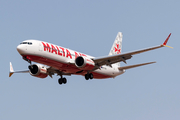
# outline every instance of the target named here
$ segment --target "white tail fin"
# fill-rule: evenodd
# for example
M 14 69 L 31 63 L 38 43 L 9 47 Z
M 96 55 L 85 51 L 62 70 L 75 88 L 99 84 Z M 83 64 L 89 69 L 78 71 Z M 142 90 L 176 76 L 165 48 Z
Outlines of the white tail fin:
M 120 54 L 122 49 L 122 38 L 123 36 L 121 32 L 118 32 L 117 36 L 115 40 L 109 53 L 109 55 L 113 55 Z M 120 67 L 120 63 L 115 63 L 115 66 L 116 64 L 119 68 Z

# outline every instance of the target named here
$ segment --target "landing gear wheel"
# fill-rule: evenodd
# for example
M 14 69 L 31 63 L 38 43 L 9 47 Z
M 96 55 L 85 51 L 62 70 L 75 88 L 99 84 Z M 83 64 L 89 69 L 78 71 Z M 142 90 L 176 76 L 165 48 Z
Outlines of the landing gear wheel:
M 67 83 L 67 79 L 65 78 L 60 78 L 59 77 L 58 82 L 60 85 L 64 83 L 65 85 Z
M 66 78 L 62 78 L 62 81 L 65 85 L 67 83 L 67 79 Z
M 93 74 L 91 73 L 89 74 L 85 74 L 85 78 L 86 80 L 93 79 Z
M 89 80 L 89 75 L 87 74 L 85 74 L 85 79 L 88 80 Z
M 93 79 L 93 74 L 91 72 L 89 75 L 90 80 L 91 79 Z
M 59 84 L 61 85 L 63 83 L 62 78 L 59 78 L 58 81 Z

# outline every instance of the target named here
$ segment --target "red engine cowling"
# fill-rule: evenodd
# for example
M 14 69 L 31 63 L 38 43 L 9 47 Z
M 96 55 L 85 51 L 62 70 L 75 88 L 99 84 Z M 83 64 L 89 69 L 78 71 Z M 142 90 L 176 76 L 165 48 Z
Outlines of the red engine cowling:
M 45 66 L 38 64 L 32 64 L 34 65 L 30 65 L 29 68 L 28 66 L 30 74 L 33 76 L 41 78 L 46 78 L 48 76 L 47 72 L 47 68 Z
M 75 63 L 76 67 L 80 68 L 78 69 L 87 70 L 92 70 L 93 69 L 95 65 L 94 61 L 93 61 L 90 59 L 86 57 L 82 56 L 78 56 L 75 60 Z

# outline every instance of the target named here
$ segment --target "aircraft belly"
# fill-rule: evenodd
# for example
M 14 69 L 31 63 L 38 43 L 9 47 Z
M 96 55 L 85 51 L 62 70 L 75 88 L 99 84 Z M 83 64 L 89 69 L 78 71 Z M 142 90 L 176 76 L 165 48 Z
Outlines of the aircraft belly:
M 60 70 L 64 72 L 71 73 L 75 73 L 80 70 L 76 67 L 76 66 L 68 64 L 68 63 L 63 62 L 52 59 L 47 58 L 39 56 L 33 55 L 23 55 L 24 57 L 28 57 L 29 58 L 34 62 L 40 63 L 45 65 L 53 67 Z
M 124 73 L 124 71 L 119 71 L 118 69 L 114 68 L 107 67 L 104 69 L 99 69 L 94 71 L 93 73 L 97 73 L 98 74 L 98 78 L 104 79 L 105 78 L 112 78 L 116 77 L 116 76 Z M 95 75 L 97 74 L 92 74 Z M 100 76 L 102 77 L 99 77 Z M 95 78 L 95 77 L 94 76 L 94 78 Z

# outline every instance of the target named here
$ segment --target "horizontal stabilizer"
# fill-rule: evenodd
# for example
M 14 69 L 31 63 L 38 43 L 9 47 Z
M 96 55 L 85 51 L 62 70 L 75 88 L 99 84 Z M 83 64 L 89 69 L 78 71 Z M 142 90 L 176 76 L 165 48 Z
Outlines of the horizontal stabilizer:
M 10 64 L 10 68 L 9 77 L 11 77 L 13 73 L 29 73 L 29 70 L 21 71 L 14 71 L 11 61 Z
M 137 67 L 150 64 L 155 63 L 157 62 L 147 62 L 149 63 L 145 63 L 133 65 L 121 67 L 117 68 L 120 70 L 124 70 Z

